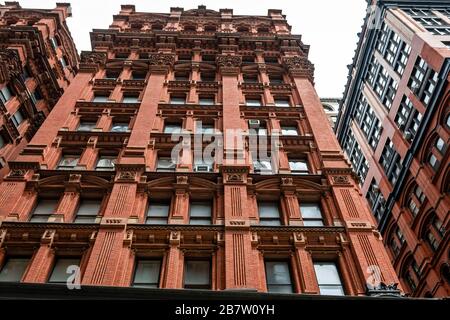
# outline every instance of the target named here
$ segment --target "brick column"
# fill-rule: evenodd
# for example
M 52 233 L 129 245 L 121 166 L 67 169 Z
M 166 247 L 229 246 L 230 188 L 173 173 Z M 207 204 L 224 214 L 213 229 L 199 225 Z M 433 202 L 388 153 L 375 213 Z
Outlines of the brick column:
M 282 202 L 282 208 L 285 215 L 285 225 L 303 225 L 302 219 L 300 213 L 300 208 L 297 197 L 296 193 L 295 186 L 292 178 L 282 178 L 282 182 L 281 189 L 283 193 Z
M 294 233 L 294 238 L 295 252 L 294 259 L 299 267 L 300 271 L 299 273 L 300 275 L 301 293 L 310 294 L 319 294 L 319 289 L 316 278 L 313 261 L 310 252 L 306 251 L 306 241 L 305 236 L 301 233 Z
M 41 244 L 35 253 L 31 261 L 30 265 L 26 274 L 23 279 L 23 282 L 38 283 L 45 283 L 50 275 L 55 256 L 52 246 L 56 230 L 46 230 L 43 235 L 41 239 Z
M 165 279 L 163 279 L 163 288 L 174 289 L 182 287 L 183 277 L 183 273 L 184 259 L 182 254 L 179 248 L 181 236 L 179 232 L 171 232 L 169 240 L 169 248 L 167 254 L 166 263 L 167 267 L 165 275 Z
M 174 186 L 175 195 L 173 208 L 169 218 L 169 224 L 187 224 L 189 220 L 189 198 L 188 187 L 189 189 L 188 180 L 188 176 L 177 176 L 177 180 Z

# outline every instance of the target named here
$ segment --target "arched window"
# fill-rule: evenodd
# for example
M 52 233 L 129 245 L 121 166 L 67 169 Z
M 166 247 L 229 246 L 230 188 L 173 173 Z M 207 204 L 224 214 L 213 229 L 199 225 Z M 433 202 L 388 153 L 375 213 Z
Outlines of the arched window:
M 195 25 L 188 25 L 184 26 L 184 31 L 195 32 L 197 29 Z
M 436 172 L 439 170 L 440 166 L 444 159 L 445 154 L 448 147 L 448 146 L 445 141 L 441 136 L 437 135 L 436 135 L 432 141 L 425 158 L 426 163 L 430 166 L 433 171 Z
M 429 216 L 425 222 L 422 233 L 422 239 L 426 241 L 432 251 L 436 251 L 437 250 L 442 239 L 445 233 L 445 228 L 441 220 L 437 216 L 433 211 Z
M 393 253 L 394 257 L 398 256 L 402 247 L 405 242 L 405 239 L 403 234 L 400 229 L 396 225 L 392 230 L 389 240 L 389 245 Z
M 408 286 L 412 294 L 415 291 L 419 283 L 421 277 L 421 273 L 420 269 L 415 260 L 413 256 L 409 256 L 406 261 L 403 267 L 401 274 L 403 279 L 404 279 Z
M 421 188 L 415 183 L 413 183 L 413 185 L 409 190 L 406 202 L 405 204 L 408 208 L 413 217 L 416 217 L 420 211 L 421 208 L 426 199 L 426 197 Z

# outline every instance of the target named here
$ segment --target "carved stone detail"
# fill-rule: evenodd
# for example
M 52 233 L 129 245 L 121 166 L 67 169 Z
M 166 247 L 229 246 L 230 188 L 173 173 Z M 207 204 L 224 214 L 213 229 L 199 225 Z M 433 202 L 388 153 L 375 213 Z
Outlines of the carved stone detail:
M 347 176 L 341 175 L 337 175 L 339 176 L 332 176 L 332 181 L 334 185 L 349 185 L 350 183 L 349 177 Z
M 285 67 L 293 76 L 302 77 L 308 78 L 312 83 L 314 79 L 314 67 L 312 63 L 308 60 L 306 56 L 293 56 L 291 57 L 282 57 L 282 61 Z

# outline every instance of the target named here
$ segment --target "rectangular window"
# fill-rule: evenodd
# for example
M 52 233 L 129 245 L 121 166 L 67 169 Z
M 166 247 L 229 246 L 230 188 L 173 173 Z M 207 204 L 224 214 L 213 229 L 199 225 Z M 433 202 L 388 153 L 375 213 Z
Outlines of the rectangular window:
M 73 273 L 67 272 L 71 270 L 69 268 L 73 266 L 78 267 L 80 266 L 80 259 L 74 258 L 55 258 L 55 262 L 52 273 L 51 274 L 48 280 L 48 283 L 57 283 L 66 284 L 68 279 L 72 274 Z
M 273 74 L 269 76 L 270 80 L 270 83 L 273 84 L 282 84 L 284 83 L 283 78 L 284 77 L 280 74 Z
M 67 66 L 67 62 L 65 58 L 63 57 L 61 57 L 60 60 L 60 62 L 63 68 L 66 68 Z
M 131 77 L 132 80 L 145 80 L 146 78 L 146 73 L 144 72 L 139 72 L 133 71 Z
M 57 208 L 59 200 L 55 199 L 40 199 L 34 209 L 30 219 L 30 222 L 47 222 L 50 216 L 54 213 Z
M 123 96 L 122 103 L 139 103 L 139 98 L 136 94 L 136 96 L 128 95 L 127 96 Z
M 2 135 L 0 133 L 0 149 L 4 147 L 6 143 L 6 142 Z
M 211 289 L 211 262 L 208 260 L 194 260 L 186 259 L 184 266 L 184 289 Z
M 369 189 L 366 195 L 367 200 L 370 205 L 372 212 L 376 219 L 379 221 L 383 215 L 385 210 L 385 200 L 374 178 L 373 178 L 370 185 Z
M 60 160 L 58 165 L 56 169 L 59 170 L 73 170 L 77 166 L 80 156 L 76 155 L 63 155 Z
M 170 96 L 170 102 L 168 103 L 172 104 L 177 105 L 182 105 L 186 103 L 186 96 Z
M 408 141 L 412 141 L 416 134 L 421 122 L 422 116 L 413 105 L 409 98 L 405 95 L 402 100 L 398 111 L 395 118 L 395 122 L 400 130 L 404 133 L 404 138 Z
M 275 106 L 278 107 L 290 107 L 290 102 L 289 98 L 275 98 Z
M 402 167 L 402 164 L 400 156 L 394 148 L 393 143 L 390 139 L 387 139 L 386 143 L 381 155 L 379 162 L 382 166 L 387 177 L 393 186 L 397 180 Z
M 145 223 L 148 224 L 167 224 L 168 222 L 168 218 L 170 209 L 170 205 L 167 203 L 151 203 L 148 208 Z
M 0 91 L 0 99 L 3 104 L 7 104 L 6 103 L 12 96 L 10 89 L 9 90 L 8 86 L 4 86 Z
M 111 127 L 111 132 L 128 132 L 129 130 L 129 125 L 128 123 L 114 122 Z
M 279 208 L 279 204 L 275 202 L 258 202 L 259 222 L 260 225 L 277 226 L 281 225 L 281 218 Z
M 272 169 L 271 160 L 269 159 L 261 160 L 263 159 L 258 159 L 253 161 L 253 169 L 254 173 L 264 174 L 265 173 L 272 173 Z
M 307 165 L 307 160 L 299 159 L 289 159 L 289 165 L 290 169 L 293 174 L 309 174 L 308 163 Z
M 100 210 L 101 202 L 101 200 L 93 200 L 82 199 L 80 202 L 76 215 L 74 222 L 77 223 L 95 223 L 96 218 Z
M 291 278 L 289 262 L 285 261 L 265 261 L 265 269 L 267 285 L 267 289 L 269 293 L 294 293 L 294 290 Z
M 341 296 L 345 295 L 344 288 L 343 288 L 339 273 L 336 264 L 333 262 L 314 262 L 314 267 L 319 287 L 320 293 L 322 295 L 330 295 Z
M 21 111 L 19 110 L 17 110 L 13 115 L 11 118 L 12 121 L 16 128 L 18 128 L 20 124 L 24 121 L 24 117 Z
M 286 136 L 297 136 L 299 135 L 298 130 L 296 126 L 281 126 L 281 135 Z
M 324 226 L 324 223 L 320 205 L 315 203 L 301 203 L 300 205 L 300 209 L 304 224 L 304 226 Z
M 164 127 L 164 133 L 166 134 L 181 133 L 182 129 L 182 128 L 181 124 L 176 124 L 167 123 Z
M 92 101 L 95 102 L 108 102 L 109 95 L 103 94 L 95 94 Z
M 0 271 L 0 282 L 20 282 L 25 272 L 30 260 L 29 258 L 21 258 L 11 257 L 6 259 L 6 261 L 2 267 Z
M 97 162 L 95 170 L 103 171 L 114 170 L 115 168 L 115 164 L 117 160 L 115 156 L 100 156 Z
M 77 131 L 82 131 L 86 132 L 91 131 L 95 128 L 96 128 L 96 122 L 80 121 L 79 125 L 78 126 Z
M 257 74 L 244 74 L 243 77 L 244 82 L 247 83 L 256 83 L 258 82 L 258 78 Z
M 362 183 L 364 182 L 368 171 L 368 162 L 364 156 L 360 147 L 355 138 L 353 133 L 350 128 L 347 133 L 347 137 L 344 144 L 344 149 L 352 164 L 353 169 L 358 175 Z
M 196 128 L 196 133 L 207 134 L 213 134 L 215 133 L 215 129 L 214 124 L 211 124 L 201 123 L 201 125 L 198 125 Z
M 262 106 L 261 98 L 246 98 L 246 106 L 249 106 L 258 107 Z
M 215 103 L 215 99 L 212 97 L 200 97 L 199 100 L 199 104 L 202 105 L 214 105 Z
M 190 218 L 189 222 L 190 224 L 199 225 L 209 225 L 211 224 L 212 216 L 212 208 L 211 203 L 207 202 L 191 202 L 190 205 L 189 214 Z
M 120 71 L 110 70 L 106 70 L 105 74 L 104 79 L 108 79 L 115 80 L 120 77 Z
M 416 61 L 415 65 L 408 83 L 408 86 L 411 90 L 419 99 L 426 107 L 429 103 L 436 87 L 438 79 L 438 73 L 433 70 L 427 63 L 426 61 L 419 56 Z
M 179 72 L 175 73 L 175 80 L 178 81 L 189 81 L 189 73 L 177 73 Z
M 149 288 L 159 288 L 159 283 L 161 268 L 161 260 L 157 260 L 137 259 L 136 263 L 132 287 Z
M 157 161 L 157 166 L 156 171 L 159 172 L 175 172 L 176 168 L 176 164 L 173 162 L 172 163 L 172 159 L 168 157 L 159 157 Z
M 211 73 L 201 73 L 201 81 L 208 82 L 214 82 L 215 80 L 215 74 Z

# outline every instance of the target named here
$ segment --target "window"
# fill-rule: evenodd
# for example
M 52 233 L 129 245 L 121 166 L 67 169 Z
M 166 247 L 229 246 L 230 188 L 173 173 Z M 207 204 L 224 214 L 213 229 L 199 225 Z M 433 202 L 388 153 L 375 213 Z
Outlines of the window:
M 438 137 L 435 143 L 435 146 L 438 151 L 443 155 L 445 154 L 446 149 L 446 145 L 444 141 L 441 137 Z
M 389 75 L 388 71 L 381 66 L 376 59 L 373 55 L 369 67 L 367 71 L 366 77 L 368 84 L 372 87 L 379 99 L 387 109 L 390 109 L 398 87 L 398 83 Z
M 373 150 L 375 150 L 378 144 L 381 134 L 382 129 L 381 126 L 381 121 L 377 118 L 373 109 L 368 103 L 364 95 L 361 93 L 359 97 L 355 111 L 353 116 L 363 132 Z M 362 157 L 362 151 L 361 154 Z
M 381 164 L 388 179 L 393 186 L 395 184 L 402 168 L 402 165 L 400 156 L 395 150 L 392 141 L 388 138 L 386 142 L 385 146 L 382 152 L 379 162 Z
M 120 71 L 114 70 L 106 70 L 105 74 L 104 79 L 108 79 L 115 80 L 120 77 Z
M 315 203 L 301 203 L 300 205 L 300 209 L 304 224 L 304 226 L 324 226 L 323 218 L 321 212 L 320 205 Z
M 248 121 L 249 130 L 249 134 L 252 135 L 267 135 L 267 133 L 266 122 L 263 120 L 252 119 Z
M 6 259 L 6 261 L 2 267 L 0 271 L 0 282 L 20 282 L 24 274 L 29 263 L 29 258 L 10 257 Z
M 261 98 L 246 98 L 246 106 L 250 106 L 257 107 L 262 106 Z
M 144 72 L 133 71 L 131 75 L 131 79 L 134 80 L 145 80 L 147 74 Z
M 21 111 L 22 110 L 18 110 L 12 115 L 11 119 L 16 128 L 18 128 L 20 124 L 24 121 L 24 117 Z
M 147 212 L 145 224 L 167 224 L 169 215 L 170 205 L 167 203 L 150 203 Z
M 314 267 L 319 287 L 320 295 L 335 295 L 340 296 L 345 295 L 344 290 L 336 264 L 333 262 L 315 262 Z
M 67 271 L 70 271 L 69 267 L 74 266 L 79 267 L 80 265 L 80 259 L 74 258 L 56 258 L 55 264 L 54 265 L 53 270 L 48 280 L 48 283 L 67 283 L 68 278 L 70 277 L 72 273 Z
M 252 55 L 245 55 L 243 56 L 242 57 L 242 61 L 245 62 L 249 62 L 251 63 L 255 61 L 255 57 Z
M 115 57 L 117 59 L 127 59 L 129 57 L 129 53 L 127 52 L 116 52 Z
M 415 65 L 408 83 L 408 86 L 411 90 L 419 99 L 426 107 L 429 103 L 436 87 L 438 79 L 438 73 L 433 70 L 426 62 L 426 61 L 419 56 L 416 61 Z
M 364 156 L 361 149 L 354 136 L 353 131 L 349 128 L 347 135 L 347 137 L 344 143 L 344 149 L 352 164 L 353 169 L 358 175 L 362 183 L 364 182 L 367 175 L 368 169 L 368 161 Z
M 207 225 L 211 224 L 212 210 L 211 203 L 207 202 L 191 202 L 190 205 L 189 216 L 190 214 L 190 219 L 189 223 L 191 224 L 200 225 Z
M 95 102 L 108 102 L 109 94 L 95 94 L 92 101 Z
M 207 134 L 214 134 L 215 130 L 214 124 L 210 124 L 204 123 L 200 121 L 201 122 L 196 122 L 196 133 Z
M 124 103 L 139 103 L 138 98 L 140 97 L 137 95 L 124 95 L 122 101 Z
M 269 293 L 293 293 L 294 290 L 291 278 L 289 263 L 286 261 L 265 261 L 265 269 L 267 285 L 267 289 Z
M 114 132 L 127 132 L 129 131 L 129 127 L 128 123 L 118 122 L 114 122 L 112 125 L 111 130 L 109 131 Z
M 273 84 L 282 84 L 284 83 L 283 76 L 280 74 L 272 74 L 268 77 L 270 78 L 270 83 Z
M 272 169 L 271 160 L 269 159 L 255 159 L 257 160 L 253 160 L 253 168 L 255 173 L 272 173 Z
M 414 217 L 419 213 L 420 209 L 426 198 L 426 197 L 421 188 L 417 185 L 416 185 L 409 197 L 408 202 L 407 204 L 410 211 Z
M 298 130 L 296 126 L 281 126 L 281 134 L 284 136 L 298 136 Z
M 63 155 L 60 160 L 58 165 L 56 169 L 59 170 L 74 170 L 77 165 L 80 157 L 77 155 Z
M 259 83 L 257 74 L 244 74 L 243 77 L 244 82 L 247 83 Z
M 401 39 L 399 35 L 389 28 L 388 24 L 383 24 L 382 30 L 379 35 L 377 46 L 377 49 L 400 76 L 403 74 L 409 55 L 411 51 L 411 47 L 405 42 Z
M 49 38 L 51 44 L 54 49 L 58 48 L 58 44 L 55 38 Z
M 63 68 L 66 68 L 67 66 L 68 65 L 65 57 L 61 57 L 60 60 L 60 62 Z
M 434 212 L 433 212 L 428 219 L 425 225 L 424 232 L 422 237 L 429 245 L 433 252 L 437 250 L 444 235 L 446 231 L 444 226 L 441 220 L 437 216 Z
M 176 165 L 172 160 L 170 157 L 159 157 L 157 161 L 157 166 L 156 171 L 159 172 L 174 172 L 176 169 Z
M 6 142 L 2 135 L 0 133 L 0 149 L 4 147 L 6 143 Z
M 290 102 L 289 98 L 275 98 L 275 106 L 278 107 L 290 107 Z
M 132 285 L 133 287 L 150 288 L 159 288 L 159 283 L 161 268 L 161 260 L 157 260 L 137 259 L 136 263 L 133 281 Z
M 184 72 L 180 73 L 182 72 L 178 72 L 174 74 L 175 80 L 178 81 L 189 81 L 189 73 Z
M 215 104 L 215 100 L 214 97 L 200 97 L 199 100 L 199 104 L 202 105 L 213 105 Z
M 184 266 L 184 289 L 211 289 L 211 264 L 209 260 L 196 260 L 186 259 Z
M 289 165 L 290 169 L 293 174 L 308 174 L 309 172 L 307 161 L 302 159 L 289 159 Z
M 79 125 L 78 126 L 77 131 L 92 131 L 95 127 L 96 129 L 96 122 L 80 121 Z
M 204 81 L 211 82 L 215 81 L 215 74 L 211 73 L 203 73 L 202 71 L 201 76 L 201 81 Z
M 182 129 L 182 128 L 181 124 L 170 123 L 166 123 L 164 127 L 164 131 L 162 131 L 166 134 L 181 133 Z
M 373 214 L 379 222 L 385 210 L 385 200 L 374 178 L 373 178 L 370 185 L 369 189 L 366 195 L 366 197 L 371 208 Z
M 279 204 L 275 202 L 258 202 L 259 221 L 260 225 L 274 226 L 278 226 L 281 225 L 281 218 L 279 208 Z
M 264 59 L 265 63 L 278 63 L 278 57 L 274 56 L 265 56 Z
M 74 222 L 77 223 L 95 223 L 96 218 L 100 210 L 101 202 L 101 200 L 93 200 L 82 199 L 80 202 L 76 215 Z
M 32 213 L 30 220 L 30 222 L 47 222 L 50 216 L 54 213 L 57 208 L 59 200 L 55 199 L 41 199 L 39 200 L 38 200 L 37 204 Z
M 186 96 L 170 96 L 170 104 L 180 105 L 185 104 L 186 98 Z
M 116 161 L 117 160 L 115 156 L 100 156 L 97 162 L 95 170 L 104 171 L 110 170 L 114 170 Z
M 405 140 L 411 141 L 415 136 L 419 127 L 422 118 L 422 114 L 417 111 L 412 104 L 412 102 L 405 95 L 401 102 L 400 107 L 395 118 L 395 121 L 400 130 L 404 133 Z
M 434 142 L 430 149 L 429 155 L 428 158 L 428 163 L 431 167 L 434 172 L 438 171 L 441 164 L 445 159 L 445 153 L 447 149 L 447 145 L 443 139 L 439 136 L 437 136 L 434 140 Z

